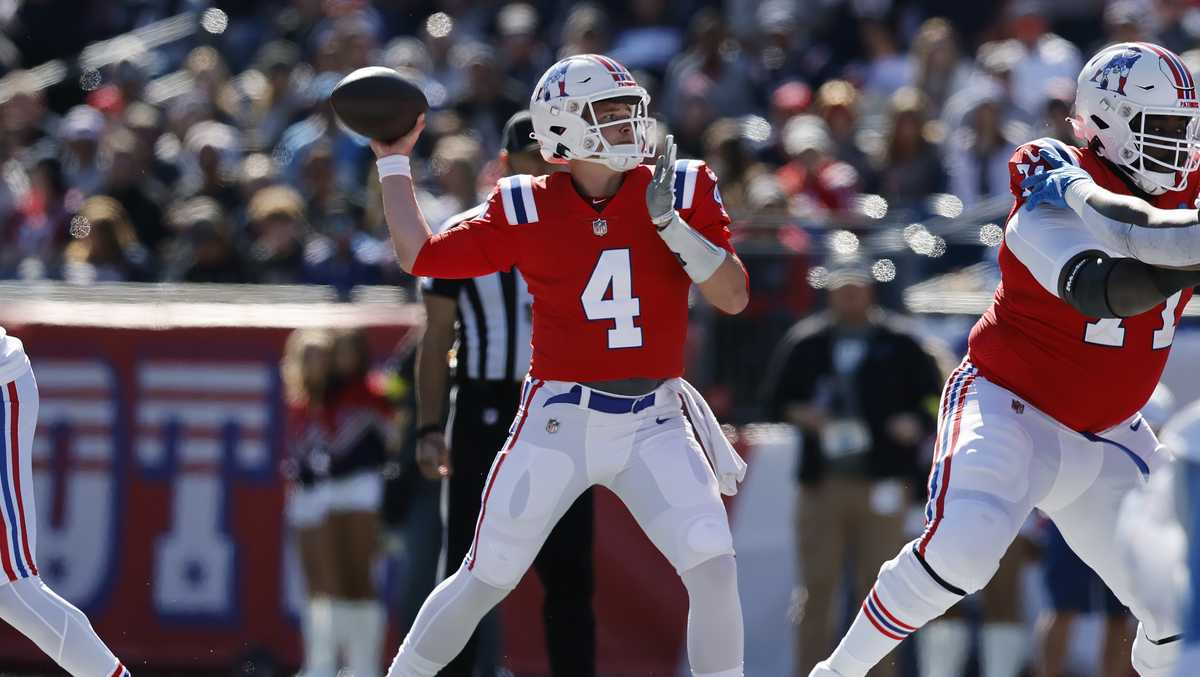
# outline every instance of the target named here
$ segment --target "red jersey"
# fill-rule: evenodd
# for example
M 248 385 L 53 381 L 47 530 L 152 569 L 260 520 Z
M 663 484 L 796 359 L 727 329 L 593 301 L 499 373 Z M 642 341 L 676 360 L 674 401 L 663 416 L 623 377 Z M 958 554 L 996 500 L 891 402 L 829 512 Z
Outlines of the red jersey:
M 516 267 L 524 277 L 533 300 L 531 375 L 544 380 L 595 381 L 640 377 L 665 379 L 682 376 L 691 279 L 656 231 L 649 218 L 644 194 L 654 172 L 645 164 L 627 172 L 617 193 L 599 210 L 577 192 L 569 173 L 561 172 L 539 177 L 512 176 L 501 179 L 481 215 L 430 238 L 419 252 L 412 271 L 414 275 L 447 278 L 475 277 Z M 676 163 L 675 206 L 681 217 L 703 236 L 731 253 L 729 218 L 721 203 L 714 173 L 700 161 L 681 160 Z
M 1011 189 L 1015 198 L 999 253 L 1001 279 L 991 306 L 972 329 L 969 341 L 969 358 L 986 378 L 1014 392 L 1073 431 L 1101 432 L 1132 416 L 1145 404 L 1161 377 L 1175 329 L 1193 290 L 1185 289 L 1150 311 L 1129 318 L 1087 318 L 1057 296 L 1061 270 L 1071 258 L 1084 251 L 1099 250 L 1117 257 L 1128 257 L 1129 253 L 1115 252 L 1097 243 L 1074 211 L 1043 207 L 1023 211 L 1024 192 L 1019 182 L 1044 165 L 1038 155 L 1039 147 L 1053 146 L 1072 163 L 1084 168 L 1099 186 L 1115 193 L 1133 195 L 1122 179 L 1091 150 L 1068 147 L 1053 139 L 1040 139 L 1018 148 L 1010 161 Z M 1154 196 L 1150 201 L 1155 206 L 1169 209 L 1194 207 L 1200 182 L 1200 173 L 1193 174 L 1185 190 Z

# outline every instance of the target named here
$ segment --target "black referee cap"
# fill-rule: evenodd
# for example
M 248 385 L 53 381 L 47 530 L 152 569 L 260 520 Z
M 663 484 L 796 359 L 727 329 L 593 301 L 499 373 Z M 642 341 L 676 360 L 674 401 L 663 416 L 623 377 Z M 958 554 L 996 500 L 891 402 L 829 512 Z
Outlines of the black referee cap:
M 532 138 L 533 128 L 531 115 L 526 109 L 511 116 L 503 128 L 502 139 L 502 148 L 509 153 L 525 152 L 539 147 L 538 141 Z

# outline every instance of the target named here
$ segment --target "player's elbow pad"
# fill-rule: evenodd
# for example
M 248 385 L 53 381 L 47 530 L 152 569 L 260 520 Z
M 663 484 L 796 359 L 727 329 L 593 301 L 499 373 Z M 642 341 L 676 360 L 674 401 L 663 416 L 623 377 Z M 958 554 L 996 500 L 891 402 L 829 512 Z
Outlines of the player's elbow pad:
M 1069 261 L 1060 274 L 1058 296 L 1082 314 L 1089 317 L 1111 318 L 1120 316 L 1109 306 L 1108 291 L 1109 279 L 1116 261 L 1102 252 L 1095 250 L 1090 250 L 1077 255 Z

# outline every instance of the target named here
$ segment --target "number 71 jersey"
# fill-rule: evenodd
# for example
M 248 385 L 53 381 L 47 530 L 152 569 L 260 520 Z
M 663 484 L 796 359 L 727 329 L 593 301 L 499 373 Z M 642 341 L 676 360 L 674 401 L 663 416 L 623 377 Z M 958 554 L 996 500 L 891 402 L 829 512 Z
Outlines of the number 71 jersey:
M 1145 313 L 1126 318 L 1095 318 L 1083 316 L 1058 295 L 1065 265 L 1083 251 L 1100 250 L 1116 257 L 1129 256 L 1100 246 L 1074 211 L 1040 206 L 1032 211 L 1024 208 L 1025 192 L 1019 185 L 1026 176 L 1046 169 L 1038 154 L 1040 147 L 1051 146 L 1069 162 L 1083 168 L 1099 185 L 1115 193 L 1131 195 L 1131 191 L 1110 166 L 1088 149 L 1070 148 L 1055 139 L 1041 139 L 1018 148 L 1010 161 L 1011 187 L 1014 197 L 999 255 L 1001 279 L 991 306 L 972 329 L 969 341 L 969 358 L 986 378 L 1010 390 L 1067 427 L 1077 431 L 1099 433 L 1126 420 L 1144 406 L 1161 377 L 1178 322 L 1193 290 L 1185 289 Z M 1184 190 L 1153 197 L 1152 205 L 1170 209 L 1194 206 L 1200 173 L 1193 175 Z
M 689 290 L 692 283 L 679 260 L 665 245 L 648 216 L 645 195 L 653 170 L 644 165 L 626 172 L 618 192 L 599 210 L 576 190 L 569 173 L 560 172 L 538 177 L 522 175 L 501 178 L 481 215 L 432 237 L 419 253 L 413 267 L 413 275 L 446 278 L 474 277 L 516 267 L 525 279 L 533 299 L 531 375 L 539 379 L 571 381 L 613 380 L 637 377 L 671 378 L 683 375 Z M 701 161 L 679 160 L 675 169 L 675 207 L 684 220 L 709 240 L 732 254 L 728 216 L 721 204 L 714 173 Z

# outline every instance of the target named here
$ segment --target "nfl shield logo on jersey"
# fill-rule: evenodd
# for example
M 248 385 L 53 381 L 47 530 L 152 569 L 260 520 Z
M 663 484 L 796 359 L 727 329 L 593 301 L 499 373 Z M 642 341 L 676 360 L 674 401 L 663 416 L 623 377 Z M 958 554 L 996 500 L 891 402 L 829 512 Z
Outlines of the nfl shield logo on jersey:
M 594 219 L 592 225 L 594 235 L 598 237 L 605 236 L 608 230 L 607 221 L 604 219 Z

